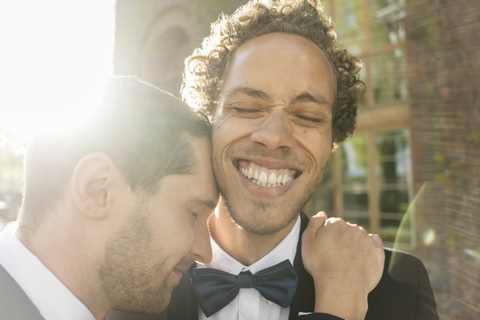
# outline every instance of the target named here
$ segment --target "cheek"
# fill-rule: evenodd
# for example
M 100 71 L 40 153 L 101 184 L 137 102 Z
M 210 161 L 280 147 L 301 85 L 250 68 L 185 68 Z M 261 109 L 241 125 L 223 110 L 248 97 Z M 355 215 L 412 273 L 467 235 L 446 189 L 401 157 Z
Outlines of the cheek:
M 320 133 L 303 135 L 301 139 L 302 143 L 301 144 L 306 151 L 314 158 L 316 162 L 322 165 L 330 158 L 331 151 L 332 137 L 330 133 L 326 132 L 322 132 Z
M 159 243 L 165 246 L 169 245 L 180 246 L 182 241 L 186 241 L 187 239 L 186 233 L 192 233 L 190 224 L 188 220 L 189 218 L 186 214 L 182 213 L 177 213 L 171 212 L 170 215 L 179 215 L 173 219 L 172 218 L 166 219 L 165 217 L 157 219 L 152 222 L 154 226 L 155 237 Z
M 212 133 L 212 137 L 213 145 L 221 148 L 235 141 L 248 136 L 255 131 L 259 124 L 255 120 L 249 119 L 229 118 L 220 122 L 216 122 Z
M 196 233 L 195 229 L 191 223 L 186 223 L 174 231 L 173 228 L 170 232 L 171 236 L 167 243 L 175 243 L 175 250 L 178 251 L 178 254 L 183 256 L 189 251 L 193 245 Z

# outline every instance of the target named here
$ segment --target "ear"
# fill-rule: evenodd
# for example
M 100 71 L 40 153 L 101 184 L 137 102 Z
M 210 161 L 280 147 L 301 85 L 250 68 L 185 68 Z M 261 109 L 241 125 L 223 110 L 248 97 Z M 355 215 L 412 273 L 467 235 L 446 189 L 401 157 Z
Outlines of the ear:
M 106 219 L 112 207 L 112 189 L 116 183 L 124 180 L 119 180 L 119 172 L 114 162 L 106 155 L 102 153 L 92 153 L 87 155 L 77 162 L 72 177 L 72 196 L 76 206 L 80 212 L 94 219 Z

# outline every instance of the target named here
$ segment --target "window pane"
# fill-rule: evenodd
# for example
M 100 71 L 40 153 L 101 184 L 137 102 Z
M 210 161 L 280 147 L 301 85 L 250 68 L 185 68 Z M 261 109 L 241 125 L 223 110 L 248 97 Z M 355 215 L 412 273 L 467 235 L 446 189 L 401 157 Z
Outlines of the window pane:
M 396 44 L 405 41 L 405 33 L 403 21 L 405 16 L 404 1 L 402 0 L 370 0 L 370 21 L 372 36 L 372 46 L 375 48 Z
M 391 242 L 391 243 L 395 242 L 401 219 L 402 218 L 398 219 L 382 219 L 378 234 L 379 234 L 383 241 L 384 242 Z M 409 240 L 410 238 L 405 236 L 409 234 L 406 230 L 401 231 L 406 233 L 402 235 L 402 239 L 406 239 Z
M 368 194 L 367 190 L 354 190 L 350 191 L 344 191 L 343 194 L 344 210 L 349 211 L 368 211 Z
M 356 185 L 362 186 L 366 186 L 368 173 L 367 166 L 367 160 L 366 139 L 364 135 L 355 135 L 346 140 L 341 144 L 342 160 L 342 181 L 344 185 L 344 188 L 351 188 Z
M 344 47 L 348 48 L 349 52 L 356 54 L 360 54 L 364 48 L 364 37 L 362 25 L 363 25 L 362 0 L 336 0 L 335 3 L 336 9 L 335 24 L 339 41 Z
M 399 130 L 401 131 L 381 132 L 375 134 L 376 154 L 377 161 L 376 168 L 376 175 L 379 200 L 380 217 L 379 224 L 379 233 L 385 242 L 393 242 L 395 238 L 402 219 L 407 210 L 411 198 L 410 191 L 410 149 L 408 143 L 408 130 Z M 410 226 L 405 225 L 402 232 L 402 241 L 411 242 L 410 231 Z
M 360 214 L 346 211 L 344 217 L 345 221 L 348 221 L 349 223 L 356 224 L 363 227 L 368 233 L 369 231 L 369 226 L 370 220 L 368 216 L 364 214 Z
M 329 164 L 322 183 L 319 186 L 314 193 L 310 201 L 306 206 L 305 210 L 308 215 L 313 215 L 320 211 L 326 212 L 328 216 L 332 216 L 334 211 L 333 208 L 333 196 L 332 173 L 331 164 Z
M 405 67 L 403 51 L 399 49 L 397 49 L 390 53 L 372 57 L 372 66 L 371 64 L 374 101 L 377 104 L 405 100 L 407 96 L 407 88 L 404 73 Z
M 402 190 L 396 189 L 398 190 L 380 190 L 380 211 L 384 213 L 401 213 L 406 212 L 408 205 L 409 201 L 409 197 L 408 190 Z
M 366 139 L 365 135 L 354 135 L 341 144 L 341 149 L 342 179 L 343 215 L 346 220 L 352 223 L 356 223 L 368 229 L 369 225 L 369 202 L 368 177 L 367 158 Z
M 378 181 L 385 184 L 406 183 L 408 180 L 410 172 L 410 150 L 408 144 L 408 130 L 379 133 L 375 134 L 376 151 L 378 163 L 376 172 Z

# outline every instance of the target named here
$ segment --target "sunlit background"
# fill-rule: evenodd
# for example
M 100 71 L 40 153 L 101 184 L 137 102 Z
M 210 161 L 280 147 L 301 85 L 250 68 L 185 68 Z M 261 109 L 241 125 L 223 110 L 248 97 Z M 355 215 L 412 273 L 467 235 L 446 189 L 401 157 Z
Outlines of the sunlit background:
M 85 111 L 86 105 L 77 105 L 79 101 L 105 77 L 113 73 L 114 14 L 115 4 L 114 0 L 48 0 L 42 1 L 32 0 L 0 1 L 0 129 L 21 140 L 26 140 L 36 131 L 44 128 L 58 125 L 77 116 Z
M 380 234 L 386 246 L 393 246 L 416 255 L 423 261 L 429 273 L 441 320 L 460 319 L 480 319 L 480 160 L 480 2 L 468 0 L 447 1 L 429 0 L 322 0 L 323 5 L 334 21 L 340 43 L 358 56 L 364 62 L 361 76 L 368 86 L 360 104 L 355 135 L 344 142 L 334 155 L 324 180 L 303 210 L 309 215 L 321 210 L 361 225 L 370 232 Z M 26 141 L 38 130 L 66 124 L 87 112 L 91 105 L 83 99 L 91 94 L 104 77 L 113 74 L 133 74 L 179 96 L 185 59 L 209 32 L 209 25 L 223 12 L 228 14 L 247 0 L 8 0 L 0 2 L 0 225 L 15 220 L 21 200 L 23 155 Z

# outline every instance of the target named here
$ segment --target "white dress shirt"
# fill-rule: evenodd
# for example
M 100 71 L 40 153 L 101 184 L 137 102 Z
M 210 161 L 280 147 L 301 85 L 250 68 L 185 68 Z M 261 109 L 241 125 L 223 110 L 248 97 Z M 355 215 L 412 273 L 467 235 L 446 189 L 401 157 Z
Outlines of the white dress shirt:
M 8 225 L 0 234 L 0 264 L 5 268 L 24 291 L 45 319 L 50 320 L 95 320 L 93 315 L 84 304 L 75 297 L 55 275 L 42 264 L 40 260 L 27 249 L 15 236 L 15 229 L 13 225 Z
M 199 306 L 198 310 L 199 320 L 223 320 L 227 319 L 248 320 L 258 319 L 267 320 L 288 320 L 290 308 L 284 308 L 266 299 L 254 288 L 241 288 L 238 295 L 232 302 L 222 309 L 208 318 L 207 318 Z M 234 259 L 218 246 L 219 245 L 211 238 L 213 258 L 209 264 L 198 265 L 199 268 L 207 267 L 218 269 L 236 275 L 244 271 L 249 271 L 254 274 L 266 268 L 270 267 L 287 259 L 293 264 L 296 252 L 300 230 L 300 216 L 293 228 L 285 238 L 271 251 L 265 256 L 253 264 L 247 267 Z

